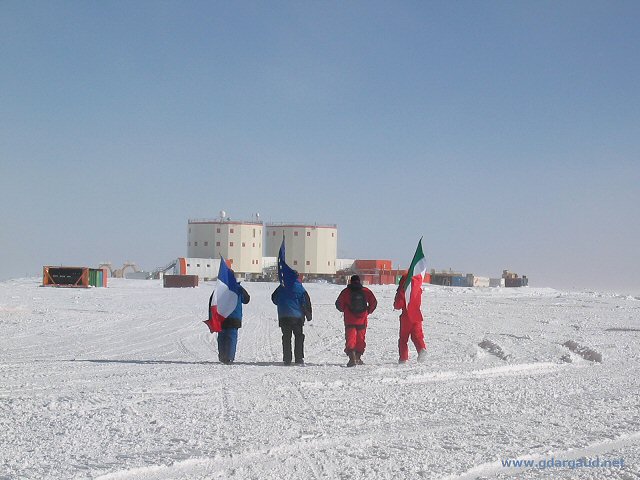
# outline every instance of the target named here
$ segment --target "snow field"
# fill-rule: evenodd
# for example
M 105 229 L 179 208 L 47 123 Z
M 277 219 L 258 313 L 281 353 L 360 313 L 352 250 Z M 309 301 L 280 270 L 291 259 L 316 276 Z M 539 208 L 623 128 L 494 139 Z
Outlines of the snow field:
M 218 364 L 214 338 L 203 323 L 213 283 L 193 289 L 163 289 L 160 282 L 111 279 L 108 289 L 75 290 L 40 287 L 37 278 L 0 282 L 0 479 L 230 479 L 333 478 L 341 479 L 416 478 L 438 479 L 501 478 L 640 479 L 640 405 L 638 371 L 640 356 L 640 302 L 637 298 L 592 292 L 562 292 L 550 289 L 474 289 L 427 286 L 423 298 L 428 360 L 418 365 L 412 344 L 409 364 L 397 365 L 398 312 L 392 310 L 394 286 L 373 286 L 380 307 L 370 318 L 364 366 L 345 368 L 342 319 L 333 304 L 342 286 L 306 284 L 314 306 L 314 320 L 305 327 L 306 367 L 282 367 L 280 333 L 270 296 L 275 284 L 244 283 L 252 298 L 246 308 L 234 366 Z M 626 468 L 559 470 L 502 468 L 501 459 L 596 456 L 625 459 Z

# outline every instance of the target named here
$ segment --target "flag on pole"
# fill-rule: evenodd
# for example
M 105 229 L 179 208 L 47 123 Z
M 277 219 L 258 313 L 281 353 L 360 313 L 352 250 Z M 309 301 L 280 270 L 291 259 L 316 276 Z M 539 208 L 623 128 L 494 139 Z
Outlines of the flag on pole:
M 422 317 L 421 309 L 422 291 L 422 285 L 427 266 L 421 243 L 422 237 L 419 242 L 409 268 L 404 286 L 405 301 L 407 312 L 410 318 Z
M 228 267 L 225 260 L 221 256 L 220 264 L 216 286 L 211 298 L 209 315 L 209 319 L 203 322 L 209 327 L 211 333 L 222 331 L 222 323 L 235 309 L 237 305 L 239 294 L 239 283 L 237 282 L 233 273 Z
M 282 244 L 279 250 L 278 259 L 278 278 L 281 286 L 288 288 L 292 286 L 294 282 L 298 279 L 298 275 L 296 271 L 292 269 L 286 264 L 285 259 L 285 239 L 283 234 Z

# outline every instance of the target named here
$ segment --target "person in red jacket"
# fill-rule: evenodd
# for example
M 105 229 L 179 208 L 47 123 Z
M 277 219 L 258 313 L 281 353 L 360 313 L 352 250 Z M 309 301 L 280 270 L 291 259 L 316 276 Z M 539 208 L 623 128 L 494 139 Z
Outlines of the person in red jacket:
M 426 359 L 426 347 L 424 339 L 423 326 L 423 319 L 421 311 L 418 308 L 417 313 L 410 315 L 406 307 L 406 303 L 404 285 L 407 280 L 407 276 L 405 273 L 401 278 L 394 300 L 394 310 L 402 310 L 400 317 L 400 326 L 398 346 L 399 348 L 399 363 L 406 363 L 409 357 L 408 341 L 410 337 L 418 353 L 418 362 L 424 362 Z
M 376 309 L 377 305 L 377 301 L 373 293 L 367 288 L 362 286 L 360 279 L 358 275 L 353 275 L 347 287 L 341 291 L 335 303 L 336 307 L 339 311 L 344 313 L 345 337 L 346 341 L 345 352 L 349 358 L 348 367 L 352 367 L 359 364 L 363 364 L 361 357 L 365 350 L 366 345 L 365 341 L 368 315 Z

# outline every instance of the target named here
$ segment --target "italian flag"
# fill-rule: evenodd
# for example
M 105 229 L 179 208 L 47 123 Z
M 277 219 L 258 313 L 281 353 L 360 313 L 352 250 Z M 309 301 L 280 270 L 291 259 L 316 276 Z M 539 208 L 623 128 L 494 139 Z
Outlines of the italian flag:
M 421 308 L 422 290 L 422 285 L 427 266 L 421 243 L 422 239 L 420 239 L 408 271 L 405 283 L 405 302 L 408 315 L 413 319 L 422 318 Z

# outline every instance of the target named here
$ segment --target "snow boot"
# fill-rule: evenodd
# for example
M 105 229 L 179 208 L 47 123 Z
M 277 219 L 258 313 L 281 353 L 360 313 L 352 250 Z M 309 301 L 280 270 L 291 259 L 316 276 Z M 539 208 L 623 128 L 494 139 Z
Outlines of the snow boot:
M 362 353 L 360 352 L 355 352 L 355 359 L 356 365 L 364 365 L 364 363 L 361 359 Z
M 346 366 L 349 367 L 355 367 L 357 363 L 356 360 L 356 352 L 352 350 L 348 352 L 349 360 L 349 361 Z

